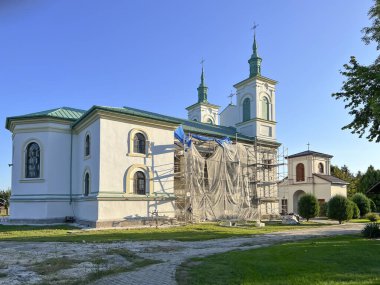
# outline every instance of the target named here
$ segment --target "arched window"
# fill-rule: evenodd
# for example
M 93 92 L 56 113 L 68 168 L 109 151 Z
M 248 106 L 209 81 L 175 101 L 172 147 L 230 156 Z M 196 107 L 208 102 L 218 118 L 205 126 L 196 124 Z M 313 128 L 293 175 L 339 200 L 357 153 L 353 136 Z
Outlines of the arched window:
M 209 118 L 207 121 L 207 123 L 212 125 L 213 123 L 212 119 Z
M 84 196 L 88 196 L 90 192 L 90 176 L 88 172 L 85 173 L 84 182 Z
M 85 156 L 89 156 L 90 154 L 90 136 L 91 135 L 87 134 L 85 140 Z
M 40 176 L 40 149 L 39 145 L 35 142 L 32 142 L 27 145 L 26 149 L 25 166 L 25 177 L 28 178 L 39 178 Z
M 300 163 L 298 165 L 297 163 L 296 170 L 296 179 L 297 183 L 299 181 L 305 181 L 305 173 L 304 164 Z
M 319 163 L 318 166 L 319 173 L 324 173 L 324 167 L 322 163 Z
M 147 194 L 146 193 L 146 181 L 145 174 L 141 171 L 137 171 L 134 175 L 134 194 L 143 195 Z
M 268 120 L 270 120 L 270 103 L 268 98 L 267 97 L 263 97 L 262 104 L 262 118 Z
M 251 119 L 250 108 L 250 100 L 251 99 L 247 98 L 245 100 L 244 98 L 243 105 L 243 121 L 247 121 Z
M 134 148 L 133 148 L 135 153 L 139 153 L 144 154 L 146 153 L 146 140 L 144 135 L 140 133 L 136 133 L 134 137 Z

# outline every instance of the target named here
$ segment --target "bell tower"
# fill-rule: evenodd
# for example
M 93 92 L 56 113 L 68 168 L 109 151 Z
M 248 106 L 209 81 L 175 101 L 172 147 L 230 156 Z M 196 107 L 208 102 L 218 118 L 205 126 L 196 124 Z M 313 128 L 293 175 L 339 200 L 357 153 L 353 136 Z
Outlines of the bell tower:
M 215 105 L 208 102 L 208 88 L 205 83 L 205 77 L 203 64 L 204 60 L 202 60 L 201 65 L 202 63 L 201 80 L 200 84 L 197 89 L 198 93 L 198 102 L 186 108 L 188 112 L 188 120 L 198 121 L 203 123 L 207 123 L 215 125 L 219 125 L 219 114 L 218 116 L 220 106 Z
M 249 65 L 249 77 L 233 86 L 236 88 L 236 96 L 237 100 L 236 109 L 237 112 L 235 125 L 238 131 L 243 134 L 248 136 L 270 141 L 276 141 L 275 100 L 275 88 L 277 83 L 276 81 L 261 75 L 261 67 L 262 59 L 258 54 L 258 47 L 256 39 L 256 34 L 254 31 L 254 36 L 252 50 L 252 55 L 248 61 Z

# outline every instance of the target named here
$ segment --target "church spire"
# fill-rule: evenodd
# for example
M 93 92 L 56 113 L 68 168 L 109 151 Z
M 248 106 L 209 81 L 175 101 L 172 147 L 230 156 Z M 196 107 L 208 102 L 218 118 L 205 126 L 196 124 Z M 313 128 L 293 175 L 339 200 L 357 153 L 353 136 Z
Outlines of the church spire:
M 251 57 L 248 61 L 248 62 L 250 66 L 250 77 L 255 77 L 253 76 L 261 75 L 261 64 L 262 60 L 259 56 L 258 54 L 258 50 L 256 40 L 256 29 L 258 25 L 254 25 L 252 29 L 254 30 L 254 34 L 253 51 Z
M 202 63 L 201 81 L 201 82 L 198 88 L 197 87 L 198 93 L 198 103 L 204 102 L 208 102 L 207 99 L 207 94 L 208 88 L 205 83 L 205 79 L 204 72 L 203 64 L 204 60 L 202 60 L 201 65 Z

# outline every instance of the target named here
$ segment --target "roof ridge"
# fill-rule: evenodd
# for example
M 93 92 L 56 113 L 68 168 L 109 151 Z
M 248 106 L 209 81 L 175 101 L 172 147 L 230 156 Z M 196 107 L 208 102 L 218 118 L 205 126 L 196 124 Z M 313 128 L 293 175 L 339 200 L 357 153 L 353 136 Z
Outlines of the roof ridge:
M 164 115 L 155 112 L 138 109 L 133 107 L 123 106 L 123 109 L 130 109 L 142 112 L 149 113 L 161 116 L 165 116 L 165 117 L 174 119 L 182 121 L 190 122 L 195 124 L 199 124 L 205 126 L 211 126 L 215 128 L 216 126 L 216 128 L 236 130 L 236 128 L 228 126 L 214 125 L 208 124 L 210 123 L 205 123 L 197 121 L 190 120 L 172 116 Z M 100 107 L 102 107 L 101 105 Z M 112 108 L 114 108 L 113 106 Z

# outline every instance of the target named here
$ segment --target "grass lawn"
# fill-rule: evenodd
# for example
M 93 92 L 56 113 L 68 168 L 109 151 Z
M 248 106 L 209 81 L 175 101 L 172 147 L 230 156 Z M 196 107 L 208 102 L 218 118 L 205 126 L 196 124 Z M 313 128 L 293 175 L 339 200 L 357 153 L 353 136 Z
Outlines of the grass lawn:
M 365 218 L 360 218 L 362 219 L 353 219 L 348 222 L 352 223 L 370 223 L 371 221 Z
M 198 224 L 165 228 L 124 229 L 99 230 L 85 231 L 65 225 L 55 226 L 8 226 L 0 225 L 0 241 L 17 241 L 40 242 L 109 242 L 127 240 L 164 240 L 195 241 L 233 237 L 246 236 L 256 234 L 261 234 L 289 230 L 295 230 L 305 228 L 310 228 L 324 226 L 325 224 L 308 222 L 297 225 L 268 225 L 262 228 L 258 228 L 253 226 L 239 227 L 222 227 L 215 223 Z
M 380 268 L 379 264 L 380 248 L 380 240 L 369 240 L 356 236 L 341 236 L 329 238 L 316 239 L 285 244 L 245 251 L 235 251 L 211 256 L 204 258 L 195 258 L 184 264 L 177 271 L 176 277 L 179 285 L 190 284 L 260 284 L 267 285 L 271 284 L 282 285 L 326 284 L 331 285 L 342 284 L 359 285 L 380 284 Z

